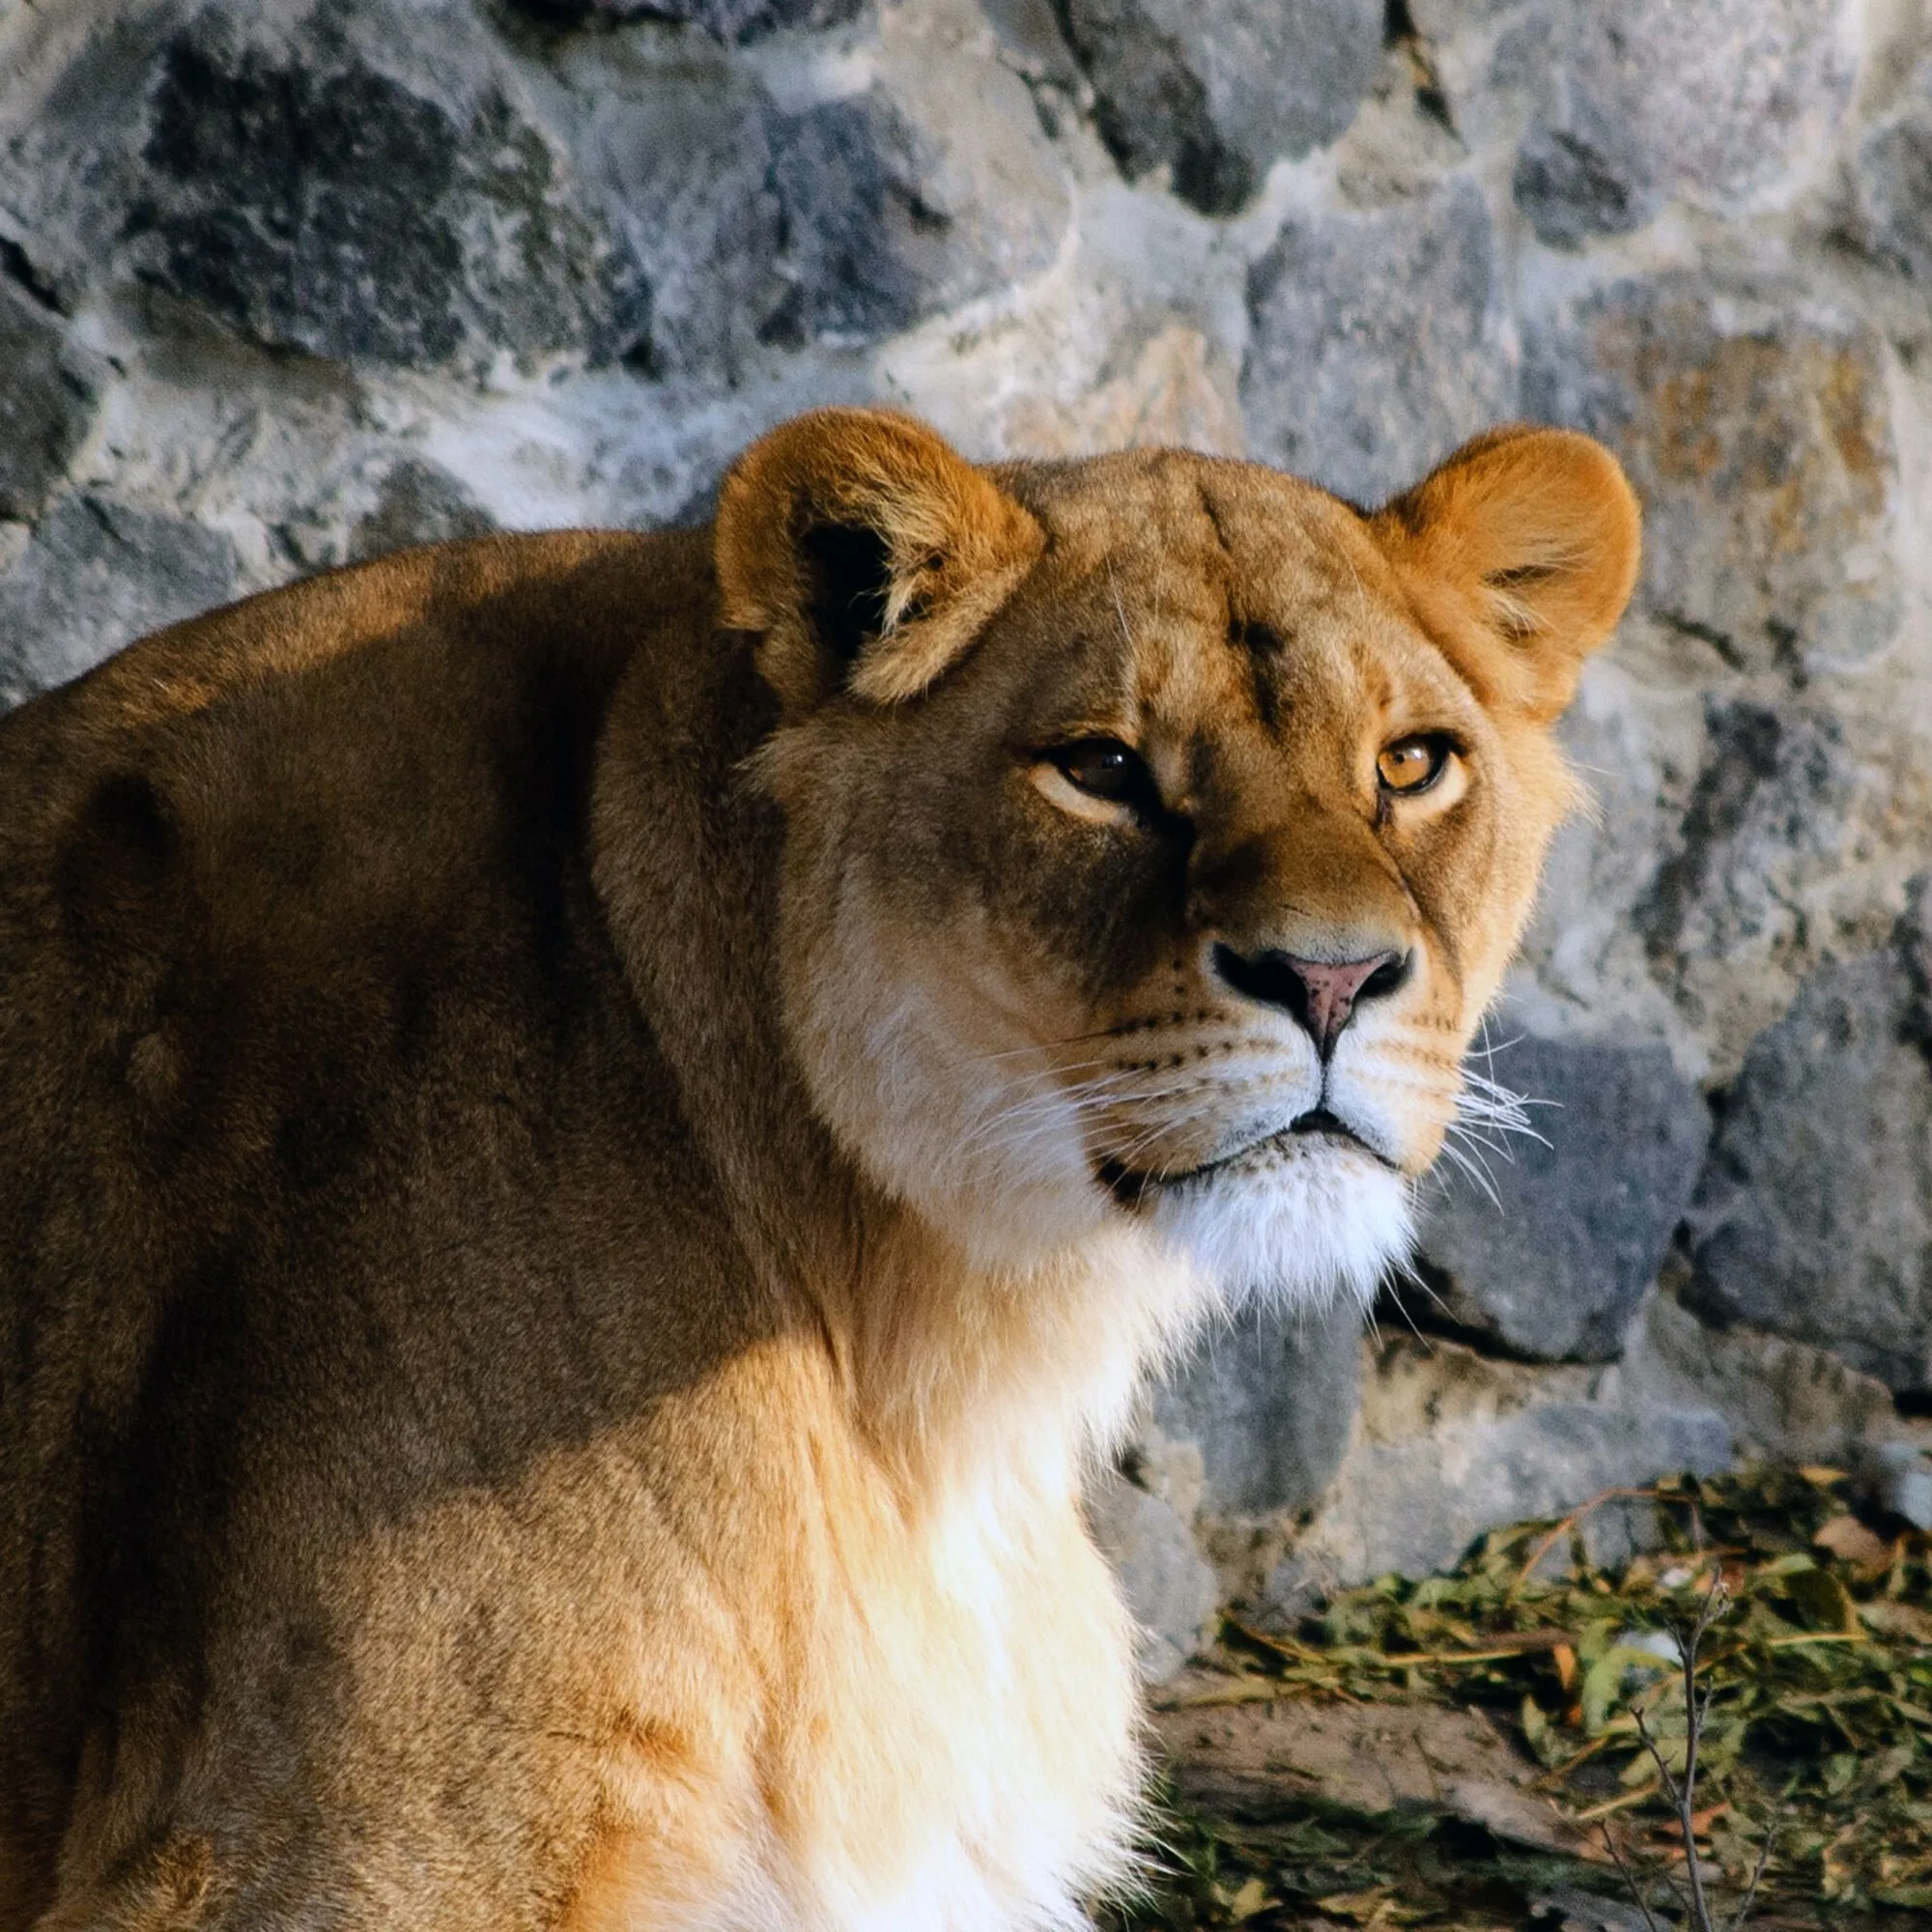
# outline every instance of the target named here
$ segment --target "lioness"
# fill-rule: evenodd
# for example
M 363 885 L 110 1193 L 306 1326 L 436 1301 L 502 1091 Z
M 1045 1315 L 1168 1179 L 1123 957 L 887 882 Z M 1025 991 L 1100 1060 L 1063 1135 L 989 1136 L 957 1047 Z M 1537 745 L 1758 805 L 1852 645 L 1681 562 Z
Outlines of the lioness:
M 1485 437 L 1374 516 L 1264 468 L 1171 452 L 978 469 L 906 417 L 847 410 L 808 415 L 762 440 L 730 471 L 711 532 L 500 536 L 410 553 L 254 599 L 164 632 L 0 722 L 0 1926 L 54 1928 L 1036 1928 L 1083 1924 L 1081 1898 L 1123 1870 L 1139 1775 L 1129 1623 L 1076 1502 L 1146 1367 L 1229 1296 L 1367 1292 L 1406 1243 L 1408 1194 L 1452 1120 L 1462 1056 L 1525 918 L 1544 848 L 1573 791 L 1548 729 L 1632 588 L 1638 521 L 1616 463 L 1583 437 L 1519 427 Z

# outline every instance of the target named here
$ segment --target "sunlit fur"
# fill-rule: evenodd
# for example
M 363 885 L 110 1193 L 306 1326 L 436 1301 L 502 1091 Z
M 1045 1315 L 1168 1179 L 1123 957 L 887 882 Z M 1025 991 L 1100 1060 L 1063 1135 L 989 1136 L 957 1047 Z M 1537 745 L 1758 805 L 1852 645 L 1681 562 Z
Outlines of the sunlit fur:
M 829 411 L 774 431 L 732 469 L 712 532 L 486 537 L 328 576 L 177 627 L 0 721 L 0 1932 L 238 1932 L 297 1923 L 376 1932 L 1057 1932 L 1126 1871 L 1142 1779 L 1131 1624 L 1078 1503 L 1148 1372 L 1234 1298 L 1365 1293 L 1406 1246 L 1409 1187 L 1444 1148 L 1515 1122 L 1507 1097 L 1461 1073 L 1572 789 L 1548 729 L 1631 588 L 1636 518 L 1615 464 L 1579 436 L 1500 432 L 1375 516 L 1261 468 L 1168 452 L 982 470 L 903 416 Z M 1278 964 L 1406 959 L 1364 992 L 1324 1070 Z M 1072 784 L 1055 752 L 1095 736 L 1131 747 L 1151 777 L 1127 803 Z M 1385 797 L 1378 754 L 1417 732 L 1454 741 L 1438 783 Z

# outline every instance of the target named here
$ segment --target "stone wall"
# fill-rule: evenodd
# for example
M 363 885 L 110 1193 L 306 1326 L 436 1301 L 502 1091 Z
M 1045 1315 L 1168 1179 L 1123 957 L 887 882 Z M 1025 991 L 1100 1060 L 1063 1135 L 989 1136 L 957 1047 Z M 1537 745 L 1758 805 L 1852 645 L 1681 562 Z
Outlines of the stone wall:
M 1586 426 L 1622 453 L 1649 513 L 1646 576 L 1617 647 L 1590 669 L 1566 737 L 1598 803 L 1561 838 L 1540 918 L 1479 1071 L 1543 1104 L 1504 1149 L 1478 1119 L 1427 1200 L 1425 1256 L 1364 1345 L 1350 1315 L 1241 1324 L 1152 1396 L 1128 1472 L 1098 1506 L 1131 1579 L 1180 1640 L 1216 1588 L 1284 1605 L 1334 1578 L 1442 1563 L 1492 1521 L 1761 1448 L 1901 1471 L 1932 1390 L 1932 920 L 1914 883 L 1932 847 L 1932 15 L 1919 0 L 0 0 L 0 704 L 75 673 L 140 631 L 212 603 L 408 542 L 497 527 L 702 519 L 723 462 L 765 426 L 811 403 L 877 398 L 916 409 L 979 457 L 1179 442 L 1283 463 L 1363 500 L 1406 484 L 1466 434 L 1512 413 Z

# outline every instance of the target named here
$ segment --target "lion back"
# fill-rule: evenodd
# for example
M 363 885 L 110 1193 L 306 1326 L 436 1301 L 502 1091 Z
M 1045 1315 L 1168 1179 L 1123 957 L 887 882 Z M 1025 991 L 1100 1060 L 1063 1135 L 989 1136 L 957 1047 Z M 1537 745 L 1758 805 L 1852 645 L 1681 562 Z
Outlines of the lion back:
M 664 1108 L 593 903 L 584 836 L 591 759 L 605 709 L 641 627 L 704 596 L 679 539 L 488 538 L 342 573 L 163 632 L 0 723 L 0 1928 L 28 1921 L 49 1900 L 54 1855 L 85 1851 L 87 1787 L 151 1790 L 156 1819 L 183 1768 L 165 1756 L 130 1775 L 138 1733 L 180 1738 L 200 1694 L 196 1672 L 238 1592 L 272 1593 L 343 1512 L 395 1513 L 457 1453 L 487 1465 L 496 1441 L 538 1435 L 578 1368 L 531 1348 L 517 1378 L 443 1377 L 477 1419 L 427 1415 L 417 1377 L 467 1318 L 488 1333 L 492 1272 L 471 1263 L 481 1242 L 539 1282 L 571 1264 L 567 1245 L 527 1208 L 566 1154 L 592 1175 L 626 1153 L 554 1101 L 567 1089 L 603 1116 Z M 203 1894 L 163 1836 L 149 1846 L 99 1844 L 98 1869 L 159 1858 L 165 1869 L 113 1922 L 171 1924 Z M 87 1733 L 80 1713 L 119 1711 L 119 1738 Z

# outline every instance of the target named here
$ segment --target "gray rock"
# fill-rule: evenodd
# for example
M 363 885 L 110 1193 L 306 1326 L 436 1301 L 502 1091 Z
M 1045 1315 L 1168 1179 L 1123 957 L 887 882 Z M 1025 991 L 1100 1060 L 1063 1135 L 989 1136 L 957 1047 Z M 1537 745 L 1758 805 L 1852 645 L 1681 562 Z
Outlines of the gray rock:
M 650 291 L 650 325 L 630 357 L 632 366 L 651 378 L 719 375 L 735 382 L 759 352 L 759 333 L 789 294 L 776 268 L 783 239 L 781 203 L 774 185 L 769 102 L 746 78 L 727 74 L 644 73 L 621 87 L 601 68 L 591 68 L 578 88 L 588 103 L 583 145 Z
M 1320 1313 L 1265 1313 L 1214 1331 L 1152 1393 L 1152 1420 L 1167 1444 L 1196 1444 L 1201 1462 L 1200 1510 L 1213 1517 L 1250 1517 L 1307 1508 L 1325 1491 L 1346 1451 L 1356 1400 L 1361 1313 L 1350 1302 Z
M 1077 90 L 1082 71 L 1066 40 L 1059 14 L 1059 0 L 980 0 L 980 11 L 994 31 L 1007 61 L 1031 79 L 1047 81 L 1065 94 Z
M 781 29 L 818 30 L 851 20 L 861 13 L 866 0 L 516 0 L 526 12 L 567 24 L 624 23 L 646 18 L 694 25 L 720 42 L 745 43 Z
M 1858 150 L 1854 173 L 1858 211 L 1866 244 L 1877 254 L 1899 267 L 1916 282 L 1932 286 L 1932 60 L 1919 67 L 1904 102 L 1886 122 L 1867 134 Z
M 1502 1151 L 1465 1149 L 1487 1171 L 1488 1184 L 1451 1167 L 1427 1201 L 1418 1237 L 1421 1251 L 1448 1279 L 1442 1295 L 1452 1319 L 1492 1335 L 1518 1353 L 1548 1359 L 1606 1360 L 1619 1353 L 1632 1316 L 1652 1283 L 1691 1196 L 1709 1131 L 1708 1114 L 1699 1092 L 1676 1072 L 1666 1050 L 1657 1044 L 1627 1047 L 1524 1037 L 1494 1058 L 1493 1075 L 1533 1101 L 1534 1135 L 1489 1135 Z
M 1795 703 L 1775 707 L 1743 698 L 1705 701 L 1706 747 L 1685 808 L 1630 916 L 1655 967 L 1668 972 L 1684 961 L 1732 957 L 1747 952 L 1758 936 L 1781 926 L 1780 907 L 1804 872 L 1842 863 L 1840 841 L 1859 781 L 1840 720 L 1827 709 Z
M 36 529 L 22 556 L 0 582 L 0 709 L 78 674 L 136 637 L 223 602 L 235 588 L 236 557 L 228 538 L 187 520 L 98 495 L 75 495 L 60 500 Z
M 1569 315 L 1536 321 L 1526 327 L 1522 393 L 1526 415 L 1590 430 L 1620 455 L 1645 506 L 1644 601 L 1657 617 L 1714 646 L 1736 669 L 1802 674 L 1863 663 L 1892 639 L 1902 606 L 1889 540 L 1896 469 L 1883 346 L 1871 328 L 1807 319 L 1799 290 L 1734 290 L 1677 274 L 1615 284 L 1586 298 Z
M 1521 5 L 1521 0 L 1406 0 L 1406 13 L 1417 33 L 1428 43 L 1443 40 L 1469 22 L 1484 22 L 1511 12 Z
M 1651 218 L 1662 199 L 1657 190 L 1622 172 L 1587 136 L 1575 129 L 1536 125 L 1527 131 L 1518 155 L 1513 181 L 1514 196 L 1540 240 L 1557 246 L 1576 247 L 1589 236 L 1628 233 Z
M 1496 1425 L 1477 1445 L 1454 1436 L 1365 1451 L 1343 1470 L 1333 1500 L 1267 1581 L 1267 1600 L 1283 1606 L 1305 1605 L 1310 1596 L 1392 1574 L 1416 1577 L 1446 1572 L 1488 1530 L 1520 1520 L 1558 1517 L 1610 1489 L 1646 1485 L 1688 1469 L 1709 1475 L 1730 1464 L 1730 1437 L 1718 1414 L 1628 1410 L 1586 1405 L 1550 1404 Z
M 909 126 L 920 173 L 921 221 L 943 238 L 945 268 L 929 279 L 929 304 L 949 307 L 972 298 L 1007 292 L 1060 264 L 1072 234 L 1076 201 L 1067 162 L 1045 133 L 1036 95 L 1000 51 L 980 14 L 963 0 L 929 0 L 925 10 L 896 9 L 882 20 L 878 86 Z M 970 27 L 972 47 L 950 52 Z
M 1663 1548 L 1668 1542 L 1667 1514 L 1648 1495 L 1590 1498 L 1567 1533 L 1557 1538 L 1539 1557 L 1531 1574 L 1542 1580 L 1557 1581 L 1588 1572 L 1621 1572 L 1636 1555 Z
M 85 43 L 62 85 L 102 88 L 112 107 L 51 130 L 10 155 L 6 182 L 42 229 L 79 230 L 55 273 L 67 283 L 130 273 L 260 343 L 358 364 L 482 370 L 502 355 L 528 368 L 555 357 L 595 363 L 616 361 L 649 331 L 648 288 L 481 20 L 440 7 L 421 13 L 387 0 L 313 0 L 268 14 L 217 6 L 146 9 L 110 63 L 101 43 Z
M 1592 1571 L 1621 1572 L 1636 1555 L 1662 1548 L 1667 1540 L 1666 1513 L 1647 1496 L 1613 1497 L 1589 1510 L 1577 1522 L 1577 1535 L 1582 1546 L 1583 1566 Z M 1560 1544 L 1553 1546 L 1548 1560 L 1552 1575 L 1574 1574 L 1577 1567 L 1573 1553 Z
M 593 361 L 614 359 L 647 326 L 636 275 L 573 204 L 563 158 L 500 93 L 485 97 L 467 125 L 443 103 L 405 86 L 353 54 L 290 65 L 201 21 L 168 44 L 155 79 L 145 151 L 154 191 L 129 213 L 136 261 L 156 283 L 205 306 L 255 338 L 334 357 L 429 368 L 501 346 L 526 361 L 573 351 Z
M 39 514 L 87 434 L 98 398 L 97 384 L 88 363 L 70 348 L 61 322 L 27 295 L 0 279 L 0 517 L 31 519 Z
M 349 535 L 348 559 L 357 561 L 412 546 L 484 534 L 497 527 L 494 521 L 448 473 L 416 458 L 405 458 L 388 470 L 381 484 L 376 504 L 358 520 Z
M 797 115 L 774 117 L 769 128 L 770 186 L 781 213 L 779 271 L 787 292 L 761 330 L 766 341 L 793 347 L 823 338 L 864 340 L 895 332 L 936 304 L 932 290 L 946 278 L 949 215 L 923 196 L 921 160 L 913 131 L 887 97 L 875 89 L 864 97 L 822 103 Z
M 1740 1321 L 1828 1349 L 1899 1391 L 1932 1390 L 1932 1068 L 1927 1063 L 1928 1019 L 1921 983 L 1911 969 L 1910 927 L 1891 950 L 1821 968 L 1805 981 L 1788 1015 L 1757 1039 L 1727 1099 L 1692 1211 L 1694 1277 L 1689 1295 L 1699 1312 L 1716 1319 Z
M 1901 1441 L 1885 1445 L 1878 1460 L 1880 1471 L 1879 1499 L 1883 1506 L 1921 1530 L 1932 1529 L 1932 1463 L 1913 1444 Z
M 1381 211 L 1292 216 L 1248 276 L 1252 337 L 1240 386 L 1253 455 L 1306 475 L 1354 501 L 1378 502 L 1413 482 L 1463 439 L 1514 412 L 1517 367 L 1499 313 L 1494 237 L 1485 202 L 1472 182 L 1459 180 Z
M 1661 1293 L 1647 1303 L 1619 1371 L 1623 1398 L 1634 1403 L 1681 1407 L 1708 1406 L 1723 1414 L 1743 1457 L 1863 1468 L 1898 1436 L 1902 1425 L 1890 1392 L 1879 1379 L 1861 1373 L 1830 1350 L 1742 1325 L 1708 1328 L 1671 1293 Z
M 1173 1676 L 1201 1647 L 1218 1597 L 1215 1575 L 1199 1554 L 1185 1523 L 1170 1506 L 1112 1471 L 1089 1485 L 1086 1500 L 1088 1520 L 1097 1545 L 1116 1571 L 1125 1599 L 1142 1632 L 1137 1660 L 1145 1682 L 1157 1684 Z
M 940 76 L 920 49 L 888 45 L 878 63 L 879 81 L 861 93 L 783 112 L 738 73 L 590 73 L 582 86 L 593 98 L 585 145 L 620 213 L 627 246 L 651 288 L 649 336 L 629 360 L 651 377 L 722 376 L 734 383 L 773 351 L 867 343 L 1040 270 L 1056 259 L 1072 207 L 1065 174 L 1042 135 L 1024 83 L 991 58 L 961 59 Z
M 1344 133 L 1380 69 L 1384 10 L 1378 0 L 1054 0 L 1069 45 L 1093 83 L 1098 129 L 1128 179 L 1136 181 L 1159 165 L 1170 167 L 1173 191 L 1205 213 L 1227 214 L 1246 204 L 1276 158 L 1299 156 Z
M 1672 195 L 1725 208 L 1770 185 L 1827 139 L 1850 103 L 1857 67 L 1841 35 L 1842 0 L 1709 0 L 1692 8 L 1678 0 L 1630 0 L 1611 9 L 1587 0 L 1571 0 L 1551 11 L 1541 101 L 1518 154 L 1515 197 L 1541 240 L 1566 248 L 1640 226 Z
M 779 251 L 773 267 L 782 293 L 759 330 L 765 342 L 785 346 L 872 340 L 1034 273 L 1054 261 L 1070 205 L 1065 180 L 1048 153 L 1022 83 L 993 63 L 964 68 L 942 86 L 911 57 L 900 57 L 888 71 L 892 85 L 767 120 L 768 191 L 779 213 Z
M 1454 1344 L 1398 1338 L 1382 1344 L 1366 1383 L 1359 1432 L 1322 1503 L 1266 1583 L 1265 1599 L 1285 1612 L 1297 1613 L 1324 1593 L 1391 1573 L 1419 1577 L 1450 1568 L 1479 1536 L 1500 1524 L 1561 1516 L 1610 1490 L 1642 1486 L 1686 1469 L 1708 1474 L 1729 1465 L 1733 1438 L 1721 1416 L 1711 1408 L 1627 1402 L 1585 1379 L 1587 1371 L 1488 1362 Z M 1612 1535 L 1639 1534 L 1641 1526 L 1628 1520 L 1610 1526 Z

